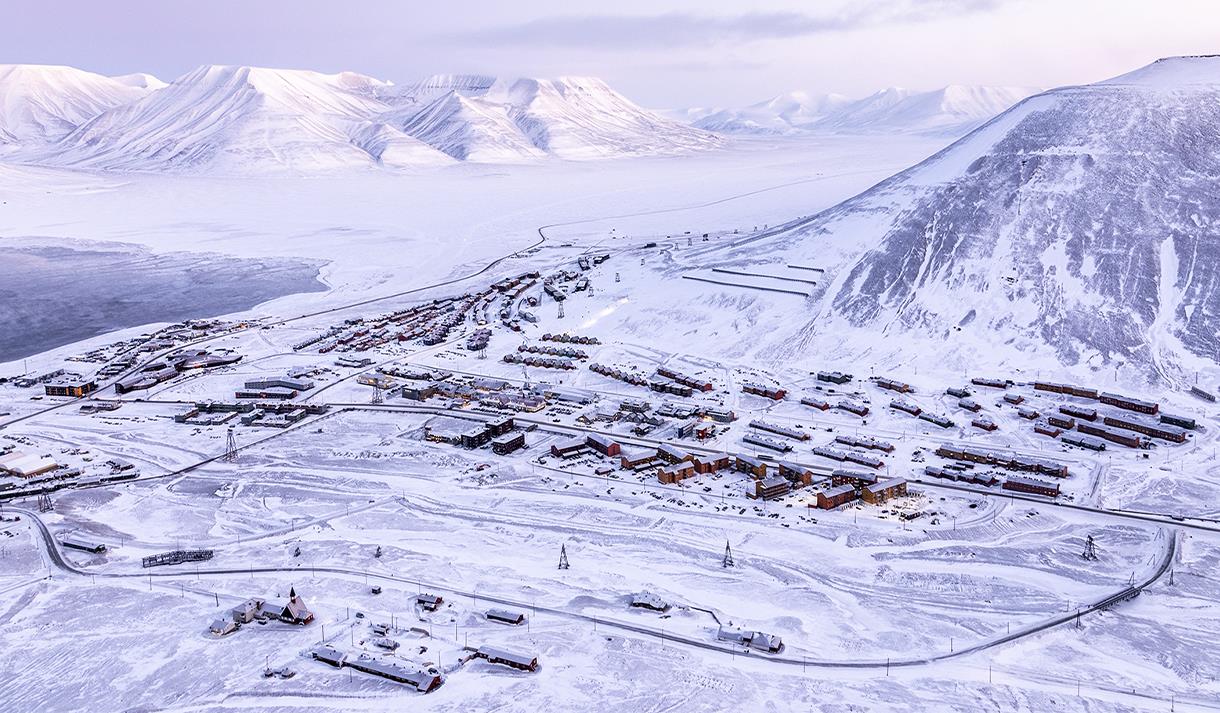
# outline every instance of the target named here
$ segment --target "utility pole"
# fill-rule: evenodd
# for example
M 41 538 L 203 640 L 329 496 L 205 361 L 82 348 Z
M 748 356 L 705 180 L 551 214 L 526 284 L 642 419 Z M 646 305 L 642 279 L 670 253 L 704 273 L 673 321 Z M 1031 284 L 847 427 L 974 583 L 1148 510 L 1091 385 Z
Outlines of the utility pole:
M 730 545 L 726 539 L 726 546 L 722 562 L 722 568 L 728 568 L 735 567 L 735 564 Z

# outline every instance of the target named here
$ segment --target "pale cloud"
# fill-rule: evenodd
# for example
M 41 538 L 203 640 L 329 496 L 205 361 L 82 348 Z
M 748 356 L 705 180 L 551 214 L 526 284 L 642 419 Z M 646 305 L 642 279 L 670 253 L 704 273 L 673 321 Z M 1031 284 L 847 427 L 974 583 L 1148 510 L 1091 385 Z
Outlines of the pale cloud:
M 830 13 L 815 15 L 792 11 L 754 12 L 728 16 L 674 12 L 649 15 L 571 15 L 541 18 L 520 23 L 500 25 L 457 35 L 453 39 L 498 45 L 623 48 L 670 47 L 785 39 L 889 25 L 909 24 L 974 15 L 1013 3 L 1009 0 L 858 0 Z

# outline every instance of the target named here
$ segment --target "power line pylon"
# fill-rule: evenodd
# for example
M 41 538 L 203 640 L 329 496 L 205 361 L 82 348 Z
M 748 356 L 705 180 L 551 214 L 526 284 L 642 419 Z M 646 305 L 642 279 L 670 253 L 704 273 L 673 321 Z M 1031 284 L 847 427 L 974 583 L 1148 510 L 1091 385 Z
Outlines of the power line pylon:
M 373 391 L 371 399 L 372 404 L 384 404 L 384 394 L 380 382 L 374 382 L 373 387 Z
M 558 318 L 564 318 L 565 314 L 564 306 L 563 302 L 558 302 Z
M 1099 559 L 1095 542 L 1092 535 L 1088 535 L 1085 542 L 1085 546 L 1081 556 L 1084 560 L 1095 561 Z
M 722 561 L 722 568 L 728 568 L 735 567 L 735 564 L 729 543 L 726 539 L 726 546 L 724 555 Z
M 566 545 L 561 544 L 560 559 L 559 557 L 558 570 L 566 570 L 570 568 L 568 558 L 566 552 Z
M 49 494 L 44 493 L 39 495 L 38 506 L 40 512 L 49 512 L 55 510 Z
M 222 459 L 227 462 L 235 462 L 238 457 L 238 453 L 235 440 L 234 429 L 230 426 L 227 431 L 226 444 L 226 451 Z

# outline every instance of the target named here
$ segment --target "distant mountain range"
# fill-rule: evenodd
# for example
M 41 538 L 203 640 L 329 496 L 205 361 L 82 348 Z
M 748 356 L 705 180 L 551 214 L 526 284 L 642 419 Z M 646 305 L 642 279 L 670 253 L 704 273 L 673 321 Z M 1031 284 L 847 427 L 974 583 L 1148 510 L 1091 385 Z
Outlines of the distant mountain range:
M 167 84 L 145 73 L 111 78 L 65 67 L 11 65 L 0 68 L 0 158 L 12 162 L 114 171 L 189 172 L 323 171 L 375 167 L 401 168 L 459 162 L 520 162 L 552 157 L 576 160 L 684 153 L 716 147 L 723 141 L 715 135 L 645 111 L 596 78 L 522 79 L 443 75 L 403 87 L 355 73 L 327 75 L 309 71 L 230 66 L 204 66 Z
M 718 133 L 761 135 L 789 135 L 813 132 L 832 133 L 873 133 L 892 132 L 949 136 L 963 135 L 1028 96 L 1041 91 L 1033 88 L 968 86 L 953 85 L 932 91 L 918 92 L 896 88 L 885 89 L 858 100 L 852 100 L 837 94 L 811 95 L 805 92 L 790 92 L 741 109 L 696 109 L 678 113 L 694 127 Z
M 1148 374 L 1182 379 L 1199 360 L 1214 361 L 1220 353 L 1220 135 L 1220 57 L 1180 57 L 1160 60 L 1140 70 L 1091 85 L 1058 88 L 1024 100 L 929 159 L 820 214 L 735 248 L 738 257 L 818 265 L 828 270 L 819 305 L 796 329 L 802 338 L 788 340 L 806 350 L 835 349 L 836 342 L 861 338 L 874 350 L 896 344 L 906 354 L 961 355 L 961 368 L 1002 358 L 1027 366 L 1039 351 L 1063 363 L 1094 367 L 1128 364 Z

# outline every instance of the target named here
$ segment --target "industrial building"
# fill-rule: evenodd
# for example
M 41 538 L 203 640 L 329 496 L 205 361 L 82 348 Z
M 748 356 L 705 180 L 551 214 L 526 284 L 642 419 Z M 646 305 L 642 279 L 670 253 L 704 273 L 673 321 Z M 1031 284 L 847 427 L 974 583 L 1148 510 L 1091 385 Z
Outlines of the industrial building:
M 519 612 L 502 609 L 490 609 L 485 612 L 485 617 L 490 621 L 515 625 L 519 625 L 525 622 L 526 617 L 523 613 Z
M 1002 486 L 1003 489 L 1020 492 L 1029 493 L 1051 497 L 1057 497 L 1060 493 L 1060 487 L 1057 483 L 1047 482 L 1021 476 L 1013 476 L 1006 478 Z
M 536 656 L 516 653 L 493 647 L 481 646 L 474 655 L 491 663 L 503 665 L 520 670 L 533 672 L 537 670 L 539 663 Z
M 1098 401 L 1104 404 L 1124 409 L 1152 415 L 1157 414 L 1160 406 L 1156 403 L 1133 398 L 1111 393 L 1101 393 L 1098 397 Z
M 783 400 L 786 395 L 786 390 L 778 387 L 771 387 L 751 382 L 746 382 L 742 384 L 742 392 L 752 394 L 775 400 Z
M 851 381 L 853 377 L 851 375 L 836 371 L 829 372 L 823 371 L 818 371 L 816 375 L 817 380 L 828 383 L 833 383 L 839 385 L 845 384 Z

